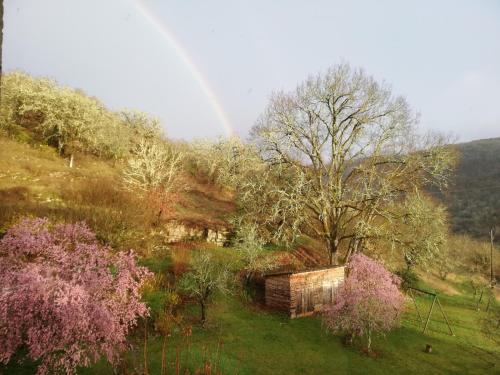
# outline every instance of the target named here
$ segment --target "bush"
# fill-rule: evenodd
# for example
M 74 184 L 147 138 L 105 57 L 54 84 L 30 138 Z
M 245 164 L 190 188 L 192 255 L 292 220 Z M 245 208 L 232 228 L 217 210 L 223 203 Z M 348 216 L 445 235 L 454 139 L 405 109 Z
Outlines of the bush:
M 412 269 L 405 268 L 401 270 L 396 272 L 396 274 L 401 280 L 401 288 L 405 291 L 406 291 L 411 287 L 417 287 L 419 282 L 420 282 L 420 278 L 419 277 L 413 269 Z

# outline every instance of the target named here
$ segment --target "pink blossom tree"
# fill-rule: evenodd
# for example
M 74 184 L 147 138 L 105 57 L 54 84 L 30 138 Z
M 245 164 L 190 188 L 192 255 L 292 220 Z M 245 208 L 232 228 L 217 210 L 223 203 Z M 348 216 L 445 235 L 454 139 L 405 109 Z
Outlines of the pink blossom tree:
M 400 279 L 391 273 L 381 264 L 362 254 L 352 256 L 347 267 L 347 276 L 344 282 L 340 285 L 333 303 L 324 310 L 324 322 L 327 328 L 335 332 L 346 333 L 352 337 L 365 336 L 367 341 L 367 350 L 371 352 L 371 341 L 374 334 L 383 334 L 398 325 L 400 316 L 404 308 L 404 295 L 399 291 Z
M 116 365 L 121 351 L 126 348 L 126 336 L 130 328 L 136 324 L 138 318 L 148 315 L 147 307 L 140 300 L 140 286 L 149 273 L 146 269 L 137 266 L 133 252 L 123 253 L 113 253 L 110 248 L 100 244 L 95 236 L 85 224 L 52 224 L 46 219 L 24 219 L 18 224 L 10 228 L 0 242 L 0 362 L 7 363 L 20 347 L 27 347 L 29 358 L 39 362 L 38 375 L 50 372 L 74 373 L 77 366 L 88 366 L 104 355 L 111 364 Z

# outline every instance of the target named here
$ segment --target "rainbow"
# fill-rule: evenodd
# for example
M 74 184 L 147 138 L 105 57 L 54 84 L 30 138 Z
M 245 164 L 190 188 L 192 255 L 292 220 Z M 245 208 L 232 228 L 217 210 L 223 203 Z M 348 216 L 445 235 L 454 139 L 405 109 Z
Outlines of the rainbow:
M 154 14 L 147 6 L 143 0 L 135 0 L 134 3 L 139 11 L 144 17 L 169 44 L 174 50 L 177 55 L 184 63 L 194 80 L 198 83 L 211 105 L 217 117 L 221 122 L 224 128 L 226 135 L 230 137 L 235 135 L 227 115 L 206 78 L 201 73 L 199 69 L 195 64 L 192 59 L 176 38 L 174 33 L 169 29 L 167 25 Z

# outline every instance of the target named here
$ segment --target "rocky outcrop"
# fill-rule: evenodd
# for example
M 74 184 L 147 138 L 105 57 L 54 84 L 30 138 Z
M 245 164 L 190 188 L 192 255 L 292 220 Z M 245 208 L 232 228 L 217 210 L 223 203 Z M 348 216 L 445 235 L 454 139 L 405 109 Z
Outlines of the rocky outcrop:
M 166 240 L 168 243 L 172 243 L 184 241 L 206 241 L 220 246 L 224 246 L 228 244 L 230 231 L 225 228 L 209 228 L 196 225 L 192 225 L 175 221 L 172 221 L 164 225 Z
M 207 234 L 207 239 L 206 237 L 207 242 L 214 243 L 218 245 L 219 246 L 223 246 L 228 245 L 230 232 L 226 229 L 212 230 L 214 229 L 208 229 Z

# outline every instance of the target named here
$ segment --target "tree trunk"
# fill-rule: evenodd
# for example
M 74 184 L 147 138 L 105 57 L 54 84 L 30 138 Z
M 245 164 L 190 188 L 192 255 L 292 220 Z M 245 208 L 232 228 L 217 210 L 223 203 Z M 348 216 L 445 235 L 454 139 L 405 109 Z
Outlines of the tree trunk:
M 74 155 L 72 152 L 70 156 L 69 167 L 72 168 L 73 168 L 74 162 Z
M 347 253 L 346 254 L 344 259 L 344 263 L 347 264 L 352 254 L 356 253 L 357 251 L 358 246 L 358 242 L 355 237 L 354 237 L 350 239 Z
M 410 271 L 412 266 L 412 262 L 410 258 L 406 255 L 404 257 L 407 269 L 407 271 Z
M 345 339 L 345 345 L 350 346 L 352 346 L 353 345 L 354 337 L 352 333 L 347 333 L 344 339 Z
M 371 351 L 371 329 L 368 329 L 367 334 L 367 350 L 369 354 Z
M 332 266 L 338 265 L 338 253 L 337 255 L 338 247 L 338 239 L 330 240 L 331 239 L 327 240 L 329 255 L 329 264 Z
M 155 226 L 159 226 L 160 225 L 161 217 L 163 213 L 163 208 L 160 208 L 158 213 L 157 216 Z
M 200 302 L 201 312 L 201 324 L 203 328 L 205 328 L 206 316 L 206 309 L 205 302 L 203 301 Z
M 167 338 L 167 334 L 165 334 L 163 340 L 162 346 L 161 363 L 161 375 L 166 375 L 167 371 L 167 367 L 166 350 Z
M 148 375 L 149 374 L 148 365 L 148 355 L 147 348 L 148 338 L 147 323 L 147 319 L 145 319 L 144 322 L 144 350 L 143 354 L 144 358 L 144 375 Z
M 180 349 L 178 346 L 176 349 L 176 369 L 175 373 L 176 375 L 180 375 Z

